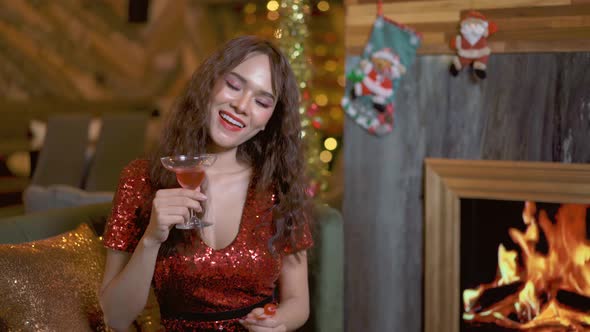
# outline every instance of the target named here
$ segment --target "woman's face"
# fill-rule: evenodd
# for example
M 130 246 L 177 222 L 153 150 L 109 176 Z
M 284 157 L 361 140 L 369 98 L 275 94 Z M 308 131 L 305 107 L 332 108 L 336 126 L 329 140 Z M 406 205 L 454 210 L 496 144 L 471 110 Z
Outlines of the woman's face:
M 277 96 L 273 92 L 270 61 L 267 55 L 258 53 L 252 53 L 240 64 L 217 81 L 213 90 L 213 94 L 209 106 L 210 115 L 209 126 L 209 135 L 212 141 L 211 152 L 217 152 L 226 151 L 237 147 L 251 138 L 265 128 L 275 108 Z

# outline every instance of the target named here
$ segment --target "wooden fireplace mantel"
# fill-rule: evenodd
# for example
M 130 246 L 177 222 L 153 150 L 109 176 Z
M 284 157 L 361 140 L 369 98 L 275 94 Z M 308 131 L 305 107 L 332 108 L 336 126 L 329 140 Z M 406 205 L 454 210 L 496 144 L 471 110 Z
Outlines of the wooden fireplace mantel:
M 533 200 L 539 202 L 582 203 L 590 203 L 590 164 L 574 164 L 539 162 L 524 162 L 436 159 L 425 159 L 425 213 L 424 324 L 424 332 L 459 332 L 461 314 L 460 301 L 460 199 L 470 199 Z
M 385 16 L 415 29 L 423 35 L 423 42 L 418 51 L 421 54 L 451 54 L 455 52 L 449 47 L 450 40 L 457 34 L 459 20 L 466 11 L 477 10 L 496 23 L 499 31 L 488 40 L 493 53 L 558 52 L 590 51 L 590 0 L 383 0 L 383 10 Z M 347 53 L 352 55 L 360 53 L 368 39 L 369 33 L 377 11 L 376 4 L 378 0 L 346 0 L 346 17 L 345 28 Z

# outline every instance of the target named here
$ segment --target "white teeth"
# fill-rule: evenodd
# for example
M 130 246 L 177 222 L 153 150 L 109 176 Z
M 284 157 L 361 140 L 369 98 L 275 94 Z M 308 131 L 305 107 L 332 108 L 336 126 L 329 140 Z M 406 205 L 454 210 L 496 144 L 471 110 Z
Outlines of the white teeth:
M 237 121 L 232 118 L 224 113 L 220 113 L 221 117 L 232 124 L 233 124 L 243 129 L 244 125 Z

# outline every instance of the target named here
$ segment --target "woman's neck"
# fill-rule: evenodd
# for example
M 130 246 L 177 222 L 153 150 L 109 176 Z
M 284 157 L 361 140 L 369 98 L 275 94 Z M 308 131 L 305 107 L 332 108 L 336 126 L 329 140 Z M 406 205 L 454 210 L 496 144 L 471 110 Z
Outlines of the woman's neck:
M 240 172 L 250 168 L 250 165 L 245 164 L 241 162 L 237 159 L 237 149 L 232 149 L 224 151 L 214 152 L 216 159 L 212 166 L 209 167 L 209 173 L 214 174 L 223 174 Z

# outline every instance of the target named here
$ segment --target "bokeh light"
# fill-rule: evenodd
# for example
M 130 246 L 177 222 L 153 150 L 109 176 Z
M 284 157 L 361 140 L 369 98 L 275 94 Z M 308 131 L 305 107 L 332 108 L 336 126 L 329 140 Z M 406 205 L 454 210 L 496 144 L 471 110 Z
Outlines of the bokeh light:
M 321 152 L 319 157 L 322 162 L 324 163 L 328 163 L 332 160 L 333 156 L 331 152 L 326 150 L 325 150 Z
M 278 11 L 269 11 L 267 14 L 267 18 L 272 21 L 274 21 L 278 19 L 280 15 L 279 15 Z
M 277 11 L 279 9 L 279 5 L 278 1 L 272 0 L 268 2 L 266 8 L 270 11 Z
M 327 150 L 332 151 L 336 149 L 338 145 L 338 143 L 336 139 L 332 137 L 328 137 L 324 142 L 324 146 Z
M 322 106 L 326 106 L 328 103 L 328 98 L 326 95 L 326 94 L 321 93 L 317 95 L 316 95 L 314 99 L 317 104 L 317 105 Z
M 278 28 L 280 29 L 276 29 L 274 33 L 274 37 L 277 39 L 281 39 L 282 37 L 282 29 Z
M 323 0 L 318 2 L 317 7 L 320 11 L 324 12 L 329 10 L 330 8 L 330 6 L 328 2 Z

